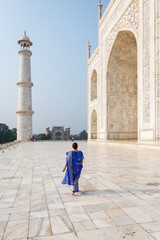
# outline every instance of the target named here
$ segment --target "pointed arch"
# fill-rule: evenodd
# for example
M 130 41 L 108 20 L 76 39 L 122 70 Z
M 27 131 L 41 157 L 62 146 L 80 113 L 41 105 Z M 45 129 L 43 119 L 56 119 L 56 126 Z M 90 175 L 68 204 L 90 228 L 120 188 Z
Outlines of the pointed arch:
M 97 97 L 97 71 L 95 70 L 94 69 L 92 74 L 91 81 L 91 101 L 95 100 Z
M 62 133 L 59 131 L 55 133 L 55 140 L 62 140 Z
M 137 139 L 137 42 L 134 34 L 130 31 L 120 31 L 117 35 L 109 57 L 107 71 L 107 128 L 108 132 L 107 139 L 111 140 L 130 139 Z

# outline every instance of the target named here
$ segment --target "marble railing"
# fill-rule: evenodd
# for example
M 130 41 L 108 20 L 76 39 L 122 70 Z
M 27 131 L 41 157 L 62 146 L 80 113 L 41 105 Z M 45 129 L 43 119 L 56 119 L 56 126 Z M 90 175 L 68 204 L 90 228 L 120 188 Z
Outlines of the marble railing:
M 18 140 L 11 142 L 3 144 L 0 144 L 0 150 L 3 150 L 8 148 L 9 147 L 16 145 L 20 143 L 20 141 L 16 141 Z

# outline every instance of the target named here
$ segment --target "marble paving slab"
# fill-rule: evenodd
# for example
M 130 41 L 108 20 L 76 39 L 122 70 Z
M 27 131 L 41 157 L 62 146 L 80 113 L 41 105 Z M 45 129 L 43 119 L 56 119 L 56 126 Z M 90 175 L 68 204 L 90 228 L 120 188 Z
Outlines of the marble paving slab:
M 25 239 L 27 238 L 28 228 L 28 220 L 18 220 L 16 221 L 9 221 L 6 228 L 5 232 L 2 239 L 8 240 L 15 239 L 13 240 L 20 239 Z
M 5 240 L 112 240 L 160 240 L 160 166 L 159 162 L 160 158 L 160 151 L 157 149 L 144 149 L 131 145 L 128 147 L 123 145 L 106 143 L 94 143 L 79 142 L 79 147 L 83 152 L 85 157 L 84 166 L 80 180 L 80 192 L 76 196 L 72 196 L 72 187 L 60 184 L 65 174 L 62 171 L 65 161 L 65 152 L 71 150 L 71 142 L 53 142 L 45 141 L 43 142 L 33 142 L 20 144 L 13 148 L 4 152 L 0 151 L 0 239 Z
M 51 230 L 51 226 L 48 218 L 42 218 L 38 217 L 40 218 L 30 218 L 29 225 L 29 232 L 28 234 L 29 238 L 44 236 L 47 236 L 52 234 Z

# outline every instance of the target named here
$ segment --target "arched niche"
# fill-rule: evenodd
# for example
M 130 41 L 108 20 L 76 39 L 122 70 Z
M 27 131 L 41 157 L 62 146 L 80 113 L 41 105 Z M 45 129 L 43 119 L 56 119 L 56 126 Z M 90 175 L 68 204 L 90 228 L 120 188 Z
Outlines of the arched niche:
M 97 139 L 97 113 L 94 109 L 91 116 L 91 139 Z
M 95 69 L 92 74 L 91 81 L 91 101 L 95 100 L 97 97 L 97 72 Z
M 107 72 L 107 128 L 108 134 L 107 138 L 110 140 L 121 140 L 137 139 L 137 44 L 136 39 L 134 35 L 131 31 L 122 31 L 118 33 L 118 34 L 111 51 L 109 58 Z
M 62 140 L 62 133 L 58 131 L 59 132 L 56 132 L 55 136 L 55 140 Z

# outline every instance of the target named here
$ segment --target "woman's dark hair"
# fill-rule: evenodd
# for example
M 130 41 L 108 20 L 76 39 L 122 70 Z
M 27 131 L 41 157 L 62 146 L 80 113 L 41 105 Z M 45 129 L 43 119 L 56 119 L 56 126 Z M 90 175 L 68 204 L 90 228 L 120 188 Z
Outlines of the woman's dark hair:
M 78 146 L 78 145 L 75 141 L 72 145 L 73 149 L 77 150 Z

